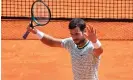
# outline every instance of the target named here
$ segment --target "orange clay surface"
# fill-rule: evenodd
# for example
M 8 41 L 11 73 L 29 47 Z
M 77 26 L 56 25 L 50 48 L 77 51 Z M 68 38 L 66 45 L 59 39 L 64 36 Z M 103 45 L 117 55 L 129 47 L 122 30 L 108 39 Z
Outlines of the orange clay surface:
M 25 21 L 18 20 L 14 21 L 12 20 L 8 20 L 6 21 L 2 21 L 2 52 L 1 56 L 2 64 L 2 80 L 72 80 L 73 78 L 71 63 L 71 57 L 70 55 L 65 49 L 61 48 L 53 48 L 41 43 L 39 40 L 32 40 L 37 38 L 35 35 L 31 34 L 29 35 L 28 40 L 22 40 L 22 36 L 26 30 L 27 24 L 28 26 L 29 21 L 23 20 Z M 101 41 L 103 46 L 104 52 L 102 55 L 100 64 L 99 69 L 99 80 L 133 80 L 133 41 L 113 41 L 103 40 Z M 92 25 L 97 31 L 98 37 L 101 39 L 133 39 L 133 23 L 119 22 L 89 22 L 86 24 Z M 42 31 L 49 34 L 50 35 L 55 36 L 53 37 L 64 38 L 70 36 L 69 33 L 67 26 L 68 28 L 68 22 L 58 21 L 60 22 L 51 22 L 43 28 L 38 28 Z M 114 17 L 114 14 L 110 15 L 108 14 L 104 16 L 108 16 Z M 97 10 L 97 8 L 99 9 L 104 7 L 96 7 L 95 9 Z M 64 11 L 64 8 L 58 11 Z M 128 12 L 124 10 L 120 13 L 126 12 Z M 96 13 L 93 10 L 91 16 L 93 16 L 93 12 Z M 21 14 L 25 14 L 22 12 L 16 14 Z M 18 9 L 20 9 L 21 6 L 18 6 Z M 60 14 L 63 15 L 70 15 L 68 14 Z M 121 14 L 116 16 L 121 17 Z M 4 11 L 5 7 L 1 9 Z M 72 18 L 73 15 L 68 16 Z M 26 4 L 30 4 L 27 1 Z M 54 12 L 54 7 L 52 11 Z M 53 15 L 57 15 L 55 14 L 53 13 Z M 14 9 L 13 7 L 11 10 Z M 117 8 L 120 9 L 122 8 Z M 20 40 L 15 40 L 18 39 Z
M 8 20 L 6 21 L 2 21 L 2 53 L 1 57 L 2 61 L 2 80 L 72 80 L 73 77 L 71 63 L 71 57 L 70 55 L 65 49 L 61 48 L 53 48 L 41 43 L 39 40 L 32 40 L 38 38 L 34 34 L 30 34 L 27 39 L 28 40 L 24 40 L 23 41 L 22 36 L 26 30 L 26 26 L 28 25 L 29 21 L 24 20 L 20 20 L 12 21 Z M 99 79 L 102 80 L 133 80 L 133 41 L 118 41 L 112 40 L 101 40 L 103 46 L 104 52 L 101 58 L 101 62 L 99 68 Z M 132 34 L 133 28 L 133 23 L 115 22 L 89 22 L 86 24 L 94 26 L 93 27 L 98 30 L 97 31 L 98 37 L 101 39 L 131 39 L 133 38 Z M 70 36 L 69 33 L 68 26 L 68 22 L 64 22 L 63 21 L 59 22 L 50 22 L 47 26 L 38 28 L 42 31 L 52 36 L 59 38 L 64 38 Z
M 73 74 L 72 76 L 71 63 L 71 59 L 70 55 L 65 49 L 61 48 L 56 48 L 50 47 L 44 44 L 43 44 L 38 40 L 2 40 L 2 65 L 2 80 L 72 80 Z M 101 41 L 103 45 L 104 52 L 102 55 L 100 64 L 99 69 L 99 79 L 102 80 L 133 80 L 133 41 Z

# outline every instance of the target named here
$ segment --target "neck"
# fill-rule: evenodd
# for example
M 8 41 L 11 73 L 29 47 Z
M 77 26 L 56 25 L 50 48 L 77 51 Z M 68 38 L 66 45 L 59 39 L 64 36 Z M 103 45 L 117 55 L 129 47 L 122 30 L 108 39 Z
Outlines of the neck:
M 83 42 L 76 46 L 81 47 L 82 47 L 86 44 L 87 40 L 86 38 Z

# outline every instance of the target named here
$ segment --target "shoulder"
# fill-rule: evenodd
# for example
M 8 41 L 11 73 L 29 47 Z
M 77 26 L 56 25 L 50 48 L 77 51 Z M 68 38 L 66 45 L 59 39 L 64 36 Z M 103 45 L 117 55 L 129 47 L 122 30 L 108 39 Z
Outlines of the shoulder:
M 73 42 L 72 37 L 70 37 L 68 38 L 62 39 L 61 44 L 62 46 L 66 48 L 70 48 L 73 44 Z
M 63 39 L 62 38 L 62 43 L 67 42 L 72 42 L 72 40 L 73 42 L 72 37 L 67 38 Z
M 88 40 L 88 44 L 87 47 L 93 49 L 94 49 L 94 47 L 91 41 Z

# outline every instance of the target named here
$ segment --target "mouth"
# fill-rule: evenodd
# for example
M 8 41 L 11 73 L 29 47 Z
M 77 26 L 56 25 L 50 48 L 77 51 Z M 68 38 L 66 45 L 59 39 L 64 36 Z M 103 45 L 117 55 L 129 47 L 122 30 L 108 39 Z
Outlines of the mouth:
M 72 40 L 75 42 L 76 42 L 80 41 L 77 39 Z
M 76 39 L 77 40 L 73 40 L 76 45 L 79 45 L 80 43 L 80 41 Z
M 86 40 L 84 39 L 80 41 L 78 39 L 74 39 L 76 40 L 73 40 L 75 44 L 79 45 L 80 44 L 84 42 Z

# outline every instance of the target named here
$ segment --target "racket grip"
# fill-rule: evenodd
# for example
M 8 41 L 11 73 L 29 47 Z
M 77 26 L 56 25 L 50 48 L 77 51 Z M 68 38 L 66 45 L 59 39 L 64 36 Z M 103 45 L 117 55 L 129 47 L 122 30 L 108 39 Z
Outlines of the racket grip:
M 23 36 L 23 39 L 26 39 L 30 32 L 28 31 L 27 30 Z

